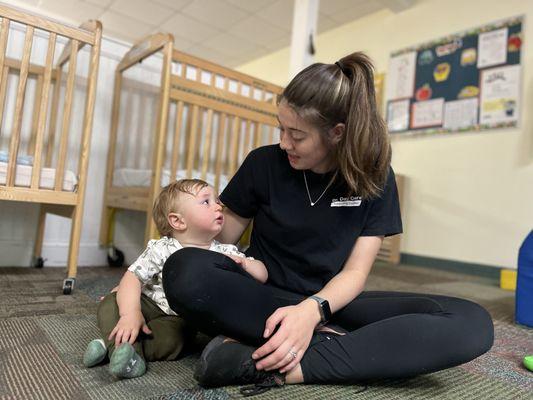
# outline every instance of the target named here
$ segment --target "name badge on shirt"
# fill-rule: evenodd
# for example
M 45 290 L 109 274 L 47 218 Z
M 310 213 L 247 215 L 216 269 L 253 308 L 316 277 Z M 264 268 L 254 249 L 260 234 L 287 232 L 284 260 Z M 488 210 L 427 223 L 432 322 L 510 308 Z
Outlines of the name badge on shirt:
M 336 198 L 332 199 L 330 207 L 357 207 L 361 205 L 362 200 L 363 199 L 359 196 L 356 197 L 353 196 L 349 197 L 341 197 L 337 199 Z

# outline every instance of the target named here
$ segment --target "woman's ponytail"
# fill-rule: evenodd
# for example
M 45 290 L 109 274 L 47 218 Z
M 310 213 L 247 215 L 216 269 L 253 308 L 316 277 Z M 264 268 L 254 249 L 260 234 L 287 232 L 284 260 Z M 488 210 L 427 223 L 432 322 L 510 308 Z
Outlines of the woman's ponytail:
M 388 173 L 391 157 L 390 142 L 385 124 L 378 110 L 374 84 L 373 66 L 370 60 L 365 54 L 358 52 L 347 56 L 338 61 L 336 65 L 340 68 L 350 88 L 347 105 L 345 124 L 345 133 L 337 148 L 337 159 L 339 163 L 339 168 L 349 186 L 364 197 L 376 197 L 384 186 Z

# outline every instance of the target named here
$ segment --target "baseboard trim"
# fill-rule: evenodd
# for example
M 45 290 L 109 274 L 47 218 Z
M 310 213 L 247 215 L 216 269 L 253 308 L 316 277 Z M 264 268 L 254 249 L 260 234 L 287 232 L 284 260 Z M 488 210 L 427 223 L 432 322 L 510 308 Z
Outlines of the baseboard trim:
M 495 266 L 463 262 L 451 260 L 415 255 L 414 254 L 402 253 L 400 262 L 403 264 L 437 269 L 489 278 L 498 281 L 500 280 L 500 273 L 501 267 Z
M 0 243 L 0 253 L 2 256 L 0 259 L 0 267 L 30 267 L 32 262 L 34 243 L 20 240 L 2 240 Z M 78 267 L 87 266 L 103 266 L 107 265 L 107 249 L 102 247 L 95 243 L 80 243 L 78 258 Z M 67 263 L 69 244 L 61 242 L 44 242 L 41 255 L 45 260 L 45 267 L 65 267 Z M 126 263 L 129 264 L 137 258 L 142 249 L 137 245 L 124 243 L 117 246 L 126 254 Z

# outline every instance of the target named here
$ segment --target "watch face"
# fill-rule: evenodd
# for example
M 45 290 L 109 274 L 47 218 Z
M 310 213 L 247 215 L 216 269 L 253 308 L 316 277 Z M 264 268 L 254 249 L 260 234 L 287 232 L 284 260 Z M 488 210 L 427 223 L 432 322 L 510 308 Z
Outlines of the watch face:
M 329 304 L 330 303 L 326 300 L 317 296 L 311 296 L 309 297 L 313 299 L 318 303 L 321 319 L 321 323 L 326 323 L 331 317 L 331 312 Z
M 330 318 L 331 320 L 331 310 L 329 304 L 330 303 L 326 300 L 324 300 L 321 302 L 321 306 L 322 310 L 323 311 L 322 316 L 324 320 L 323 322 L 325 322 L 329 321 Z

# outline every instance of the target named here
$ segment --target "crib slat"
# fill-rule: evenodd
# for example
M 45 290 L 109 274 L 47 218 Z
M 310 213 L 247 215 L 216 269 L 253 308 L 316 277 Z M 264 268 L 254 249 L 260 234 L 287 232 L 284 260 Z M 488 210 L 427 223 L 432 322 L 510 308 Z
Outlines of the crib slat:
M 78 47 L 79 43 L 77 40 L 73 40 L 72 42 L 67 79 L 67 83 L 65 95 L 64 110 L 61 128 L 61 135 L 57 166 L 55 176 L 55 185 L 54 190 L 58 191 L 62 190 L 67 152 L 68 139 L 70 127 L 71 115 L 74 89 Z
M 233 119 L 233 124 L 231 138 L 231 147 L 230 145 L 231 151 L 230 158 L 229 169 L 228 173 L 229 177 L 233 176 L 237 168 L 238 156 L 238 151 L 240 135 L 240 122 L 241 122 L 240 118 L 235 116 Z
M 187 103 L 187 112 L 185 116 L 185 125 L 183 137 L 184 142 L 183 147 L 183 161 L 179 161 L 178 166 L 178 168 L 181 167 L 185 170 L 187 163 L 186 154 L 189 147 L 190 140 L 191 124 L 191 119 L 192 105 Z
M 129 140 L 132 140 L 138 144 L 134 145 L 135 151 L 135 159 L 134 168 L 137 169 L 151 168 L 150 163 L 146 166 L 144 154 L 154 154 L 154 145 L 156 145 L 155 141 L 141 129 L 133 129 L 136 134 L 136 136 L 130 135 Z M 138 116 L 137 127 L 142 127 L 146 126 L 151 127 L 158 127 L 159 119 L 155 113 L 140 112 Z M 156 95 L 151 93 L 147 94 L 135 93 L 135 96 L 138 96 L 140 101 L 140 106 L 139 110 L 149 110 L 153 104 L 158 104 L 159 100 Z M 148 137 L 147 146 L 144 145 L 144 141 L 146 137 Z M 132 119 L 125 114 L 129 124 Z M 129 132 L 130 128 L 127 128 L 125 132 Z M 126 153 L 126 160 L 128 157 Z
M 230 113 L 226 113 L 228 121 L 227 125 L 227 131 L 225 135 L 223 158 L 223 169 L 222 174 L 228 176 L 230 169 L 230 155 L 232 147 L 232 121 L 235 116 Z
M 191 121 L 191 127 L 189 135 L 189 145 L 187 155 L 187 177 L 192 177 L 193 163 L 194 163 L 198 131 L 199 109 L 200 108 L 196 105 L 193 106 Z
M 269 144 L 274 144 L 274 140 L 275 128 L 273 126 L 269 126 Z
M 17 96 L 15 106 L 15 110 L 12 135 L 10 145 L 8 166 L 7 173 L 6 186 L 13 186 L 15 182 L 16 161 L 20 139 L 22 121 L 22 117 L 27 80 L 34 30 L 33 26 L 27 26 L 26 31 L 23 50 L 23 54 L 21 62 L 21 67 L 17 92 Z
M 254 139 L 254 143 L 253 147 L 256 148 L 257 148 L 261 145 L 261 141 L 262 125 L 259 123 L 255 123 Z
M 207 114 L 207 118 L 206 135 L 204 144 L 203 148 L 202 163 L 201 179 L 206 181 L 207 172 L 209 164 L 210 153 L 211 147 L 212 132 L 213 110 L 209 109 Z
M 54 83 L 54 90 L 52 100 L 52 105 L 50 115 L 50 120 L 48 133 L 47 152 L 46 151 L 45 167 L 50 167 L 52 162 L 54 146 L 55 142 L 55 136 L 57 127 L 57 123 L 58 109 L 61 91 L 62 70 L 58 68 L 55 70 Z
M 251 133 L 250 130 L 251 126 L 251 122 L 250 120 L 246 120 L 245 130 L 244 135 L 244 141 L 243 143 L 241 156 L 239 161 L 241 161 L 245 159 L 250 150 L 249 148 L 250 144 L 250 137 Z
M 171 161 L 170 182 L 176 181 L 176 175 L 177 173 L 180 147 L 181 129 L 183 117 L 184 104 L 182 100 L 177 103 L 173 142 Z
M 125 94 L 122 98 L 126 103 L 124 109 L 124 118 L 121 125 L 122 138 L 123 142 L 119 149 L 120 153 L 119 164 L 120 167 L 127 167 L 129 166 L 127 162 L 129 158 L 133 156 L 134 168 L 140 168 L 141 152 L 141 146 L 139 145 L 134 146 L 135 154 L 129 154 L 130 145 L 131 141 L 142 141 L 142 130 L 139 129 L 133 130 L 131 126 L 133 118 L 131 118 L 133 106 L 133 102 L 132 87 L 126 89 Z M 140 110 L 145 110 L 144 104 L 147 96 L 142 96 L 141 101 Z M 136 132 L 135 137 L 129 132 Z M 140 121 L 137 126 L 143 126 Z M 145 114 L 141 112 L 141 116 Z
M 198 126 L 196 132 L 197 137 L 194 151 L 193 164 L 193 170 L 199 171 L 201 167 L 201 159 L 200 161 L 201 153 L 201 145 L 202 137 L 204 129 L 203 124 L 204 126 L 204 119 L 205 109 L 201 108 L 199 110 L 198 122 Z
M 250 142 L 248 150 L 248 154 L 250 152 L 257 147 L 256 144 L 256 139 L 257 133 L 258 123 L 254 121 L 251 121 L 250 124 Z
M 42 151 L 46 122 L 46 118 L 49 94 L 51 82 L 52 66 L 56 42 L 56 33 L 51 32 L 49 37 L 45 71 L 42 80 L 42 89 L 38 112 L 35 142 L 34 161 L 31 182 L 31 189 L 37 189 L 39 185 L 41 166 Z
M 5 108 L 6 93 L 9 70 L 9 67 L 5 66 L 2 71 L 0 86 L 0 127 L 1 128 L 3 120 L 4 106 Z M 1 139 L 2 130 L 0 129 L 0 137 Z
M 37 81 L 34 94 L 34 103 L 32 113 L 32 124 L 31 131 L 30 140 L 28 144 L 28 155 L 34 155 L 35 151 L 34 147 L 35 145 L 37 129 L 38 121 L 38 113 L 42 99 L 42 95 L 43 75 L 37 75 Z
M 9 70 L 9 66 L 5 65 L 6 58 L 5 55 L 9 31 L 10 19 L 3 17 L 0 27 L 0 69 L 1 73 L 0 92 L 0 139 L 2 132 L 1 128 L 2 126 L 4 108 L 5 104 L 7 83 Z
M 9 31 L 10 21 L 8 18 L 4 17 L 3 16 L 2 21 L 0 28 L 0 69 L 4 68 L 5 59 L 6 53 L 5 55 L 7 43 Z
M 225 132 L 226 118 L 226 114 L 222 113 L 220 116 L 219 121 L 217 136 L 216 154 L 215 163 L 215 181 L 214 185 L 216 190 L 219 191 L 220 181 L 220 177 L 222 170 L 222 154 Z
M 159 156 L 159 152 L 157 150 L 157 146 L 159 142 L 149 137 L 147 143 L 147 147 L 143 146 L 136 146 L 140 151 L 138 159 L 140 161 L 138 165 L 143 165 L 141 161 L 142 161 L 143 157 L 141 154 L 145 152 L 152 155 L 152 161 L 155 156 Z M 161 122 L 158 116 L 160 114 L 152 113 L 141 113 L 139 120 L 139 126 L 143 126 L 141 124 L 145 124 L 145 118 L 146 120 L 146 126 L 153 127 L 154 125 L 159 133 L 162 120 Z M 146 99 L 146 96 L 141 96 L 142 102 L 147 103 L 147 107 L 153 104 L 158 104 L 159 101 L 156 95 L 149 99 Z M 142 137 L 143 133 L 140 129 L 138 132 L 139 140 L 143 141 Z M 165 159 L 166 155 L 164 151 L 161 151 L 161 158 L 162 156 L 161 163 Z M 148 168 L 153 168 L 153 165 L 148 164 Z M 164 136 L 161 140 L 166 139 L 166 131 Z

